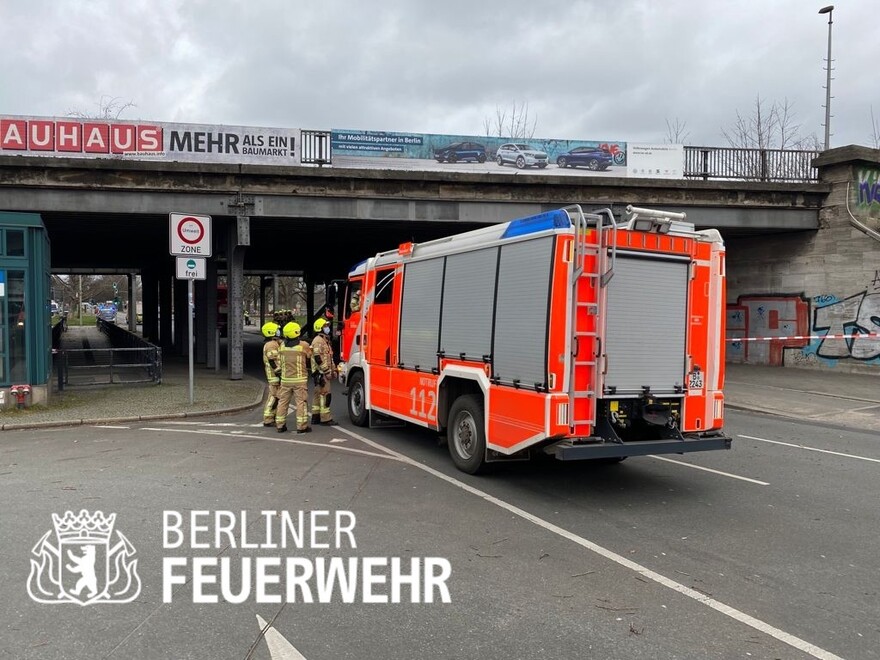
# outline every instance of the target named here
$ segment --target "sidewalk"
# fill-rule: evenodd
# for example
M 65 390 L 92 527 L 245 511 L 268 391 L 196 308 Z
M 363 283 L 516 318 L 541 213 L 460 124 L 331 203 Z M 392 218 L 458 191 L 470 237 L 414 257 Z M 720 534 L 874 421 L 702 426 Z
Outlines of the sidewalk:
M 725 404 L 729 408 L 772 414 L 796 419 L 830 423 L 858 429 L 880 431 L 880 368 L 877 376 L 841 373 L 833 371 L 734 364 L 727 364 L 726 369 Z
M 240 380 L 229 380 L 226 367 L 216 371 L 207 369 L 202 365 L 194 365 L 193 405 L 189 404 L 189 366 L 186 358 L 164 357 L 161 384 L 124 384 L 69 387 L 62 392 L 55 391 L 57 382 L 53 373 L 51 400 L 48 406 L 37 406 L 21 410 L 11 409 L 0 412 L 0 429 L 5 430 L 102 423 L 116 423 L 165 418 L 179 418 L 219 414 L 253 408 L 261 404 L 265 386 L 263 382 L 246 375 Z M 80 348 L 88 346 L 98 348 L 109 345 L 102 334 L 91 328 L 71 326 L 64 336 L 64 346 Z

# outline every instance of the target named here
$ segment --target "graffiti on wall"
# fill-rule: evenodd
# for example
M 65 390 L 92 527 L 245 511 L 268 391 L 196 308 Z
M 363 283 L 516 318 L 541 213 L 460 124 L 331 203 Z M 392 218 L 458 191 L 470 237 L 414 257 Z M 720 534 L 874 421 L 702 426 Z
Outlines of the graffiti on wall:
M 783 364 L 784 348 L 801 348 L 807 346 L 809 340 L 771 339 L 777 337 L 805 336 L 809 334 L 809 302 L 801 296 L 793 295 L 745 295 L 738 298 L 736 304 L 727 305 L 727 361 L 778 366 Z M 746 337 L 751 338 L 760 337 L 766 339 L 761 341 L 735 341 Z
M 854 193 L 856 207 L 860 210 L 870 213 L 873 211 L 875 215 L 880 214 L 880 170 L 869 168 L 862 168 L 857 173 L 856 187 Z
M 733 362 L 781 366 L 785 363 L 833 367 L 841 360 L 854 360 L 864 363 L 880 365 L 880 337 L 874 336 L 880 333 L 880 268 L 872 274 L 869 287 L 857 294 L 841 299 L 833 295 L 821 295 L 808 299 L 800 295 L 783 296 L 757 295 L 740 296 L 735 303 L 727 306 L 727 360 Z M 810 337 L 809 339 L 780 339 L 793 336 Z M 759 338 L 759 341 L 736 341 L 743 338 Z
M 866 290 L 860 293 L 841 300 L 833 296 L 817 296 L 814 300 L 816 304 L 813 315 L 813 332 L 817 335 L 844 337 L 843 339 L 815 339 L 804 351 L 829 360 L 848 359 L 863 361 L 875 361 L 880 365 L 880 338 L 868 336 L 872 333 L 880 333 L 880 293 L 870 293 Z M 875 271 L 874 281 L 880 289 L 880 272 Z

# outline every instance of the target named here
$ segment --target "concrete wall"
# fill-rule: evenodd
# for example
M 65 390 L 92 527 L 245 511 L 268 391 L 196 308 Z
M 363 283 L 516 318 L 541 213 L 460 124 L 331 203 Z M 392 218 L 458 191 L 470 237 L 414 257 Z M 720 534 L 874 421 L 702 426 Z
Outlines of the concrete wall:
M 880 160 L 880 151 L 851 146 L 827 151 L 814 162 L 820 169 L 821 181 L 831 184 L 831 190 L 820 212 L 818 231 L 730 239 L 727 243 L 728 257 L 728 338 L 808 336 L 812 338 L 728 343 L 728 361 L 830 369 L 880 375 L 880 337 L 863 336 L 867 333 L 880 333 Z M 832 335 L 845 335 L 839 339 L 825 338 Z

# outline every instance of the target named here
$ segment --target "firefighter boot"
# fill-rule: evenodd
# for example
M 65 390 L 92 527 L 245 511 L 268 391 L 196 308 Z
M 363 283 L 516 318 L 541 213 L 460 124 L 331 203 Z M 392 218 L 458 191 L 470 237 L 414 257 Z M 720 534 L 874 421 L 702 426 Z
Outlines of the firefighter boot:
M 283 433 L 288 431 L 286 424 L 282 426 L 277 428 L 277 432 L 279 433 Z
M 317 425 L 321 423 L 320 420 L 320 413 L 312 413 L 311 420 L 312 425 Z

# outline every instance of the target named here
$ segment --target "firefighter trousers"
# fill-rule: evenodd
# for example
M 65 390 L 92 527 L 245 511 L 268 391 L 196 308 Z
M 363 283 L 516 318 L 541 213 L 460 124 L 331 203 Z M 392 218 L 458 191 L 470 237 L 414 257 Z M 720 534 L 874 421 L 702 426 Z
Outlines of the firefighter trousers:
M 292 399 L 294 406 L 297 430 L 306 430 L 310 425 L 310 420 L 308 412 L 308 386 L 306 382 L 288 385 L 281 385 L 280 390 L 278 408 L 278 413 L 276 413 L 276 426 L 279 428 L 285 426 L 287 413 Z M 282 403 L 284 412 L 282 417 Z
M 263 424 L 274 424 L 275 422 L 279 400 L 280 383 L 268 383 L 268 395 L 263 410 Z
M 312 400 L 312 405 L 311 409 L 313 421 L 319 420 L 322 424 L 332 420 L 332 416 L 330 410 L 330 393 L 331 391 L 329 379 L 326 379 L 323 385 L 316 385 Z

